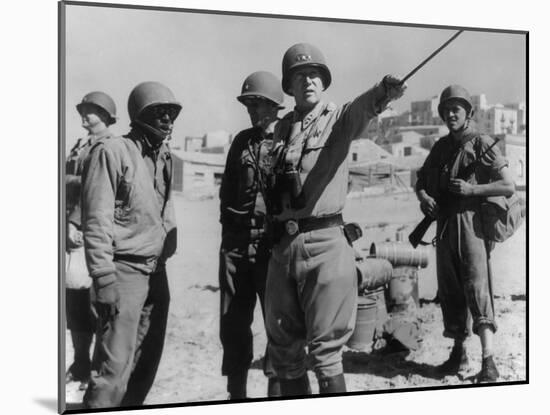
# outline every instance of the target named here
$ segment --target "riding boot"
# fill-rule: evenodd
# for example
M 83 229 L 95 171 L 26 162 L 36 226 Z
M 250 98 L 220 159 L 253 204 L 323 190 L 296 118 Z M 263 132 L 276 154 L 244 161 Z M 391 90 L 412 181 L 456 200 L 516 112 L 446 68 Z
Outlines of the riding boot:
M 279 379 L 280 383 L 281 396 L 290 396 L 311 395 L 311 389 L 307 373 L 298 378 L 292 379 Z
M 246 399 L 247 379 L 248 371 L 244 371 L 228 375 L 227 378 L 227 390 L 229 394 L 229 399 L 232 400 L 242 399 Z
M 274 377 L 270 377 L 269 379 L 268 377 L 268 387 L 267 396 L 270 397 L 278 397 L 282 396 L 281 389 L 281 384 L 278 378 Z
M 330 377 L 323 378 L 318 380 L 319 386 L 319 393 L 321 394 L 342 393 L 346 392 L 346 388 L 345 379 L 343 373 Z

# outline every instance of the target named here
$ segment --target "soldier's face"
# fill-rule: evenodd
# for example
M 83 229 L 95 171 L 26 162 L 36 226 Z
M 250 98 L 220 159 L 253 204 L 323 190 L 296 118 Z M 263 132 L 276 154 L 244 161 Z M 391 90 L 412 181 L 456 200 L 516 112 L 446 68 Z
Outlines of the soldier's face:
M 177 110 L 173 107 L 169 105 L 154 105 L 156 106 L 149 107 L 144 110 L 140 118 L 143 122 L 169 136 L 172 132 L 173 127 L 173 123 L 177 115 Z
M 466 124 L 469 119 L 469 114 L 466 108 L 458 101 L 451 100 L 444 105 L 442 111 L 445 122 L 450 131 L 454 132 L 459 131 L 464 128 Z
M 105 121 L 100 109 L 94 105 L 83 105 L 80 109 L 80 114 L 82 121 L 82 127 L 90 132 L 92 132 L 97 129 L 101 127 L 105 127 Z
M 291 74 L 290 85 L 289 91 L 293 94 L 298 110 L 305 111 L 311 110 L 321 99 L 324 88 L 321 72 L 316 67 L 308 66 L 298 69 Z
M 259 127 L 264 129 L 276 119 L 278 110 L 277 105 L 265 99 L 257 98 L 250 98 L 243 101 L 243 102 L 246 107 L 253 127 Z

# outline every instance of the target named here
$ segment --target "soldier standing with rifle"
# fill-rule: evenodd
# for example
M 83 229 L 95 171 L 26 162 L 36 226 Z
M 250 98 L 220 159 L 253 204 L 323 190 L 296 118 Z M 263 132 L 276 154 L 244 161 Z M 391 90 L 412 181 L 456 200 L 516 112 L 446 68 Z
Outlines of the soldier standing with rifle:
M 473 112 L 470 94 L 460 85 L 451 85 L 442 91 L 438 108 L 439 114 L 451 132 L 436 142 L 419 173 L 416 190 L 422 212 L 428 217 L 437 220 L 436 246 L 438 290 L 444 321 L 444 336 L 454 339 L 454 345 L 448 359 L 438 369 L 439 374 L 455 374 L 468 368 L 468 355 L 463 343 L 468 334 L 467 315 L 469 308 L 473 319 L 473 332 L 479 336 L 482 348 L 482 366 L 477 378 L 478 382 L 495 382 L 499 374 L 493 359 L 493 334 L 497 328 L 494 317 L 493 295 L 489 260 L 491 247 L 481 231 L 480 203 L 485 196 L 511 196 L 514 191 L 514 185 L 505 160 L 489 136 L 479 134 L 471 123 Z
M 269 215 L 274 239 L 274 245 L 268 271 L 266 295 L 266 324 L 270 356 L 280 381 L 282 396 L 311 394 L 307 373 L 305 346 L 318 381 L 320 394 L 346 392 L 342 363 L 342 348 L 352 334 L 356 312 L 357 282 L 354 252 L 344 235 L 342 213 L 347 193 L 348 175 L 347 157 L 351 141 L 357 138 L 371 119 L 384 110 L 387 104 L 403 94 L 405 87 L 401 80 L 387 75 L 381 82 L 342 107 L 322 101 L 323 91 L 331 85 L 331 73 L 320 50 L 315 46 L 300 42 L 288 49 L 283 58 L 282 67 L 282 87 L 285 92 L 294 97 L 296 105 L 275 127 L 271 166 L 273 181 L 270 187 L 270 200 L 273 207 Z
M 172 160 L 166 141 L 170 139 L 174 122 L 182 107 L 168 87 L 156 82 L 143 82 L 133 89 L 127 101 L 132 130 L 126 135 L 96 142 L 84 164 L 82 200 L 83 229 L 87 263 L 95 294 L 95 306 L 99 320 L 91 381 L 84 397 L 85 408 L 100 408 L 142 405 L 152 385 L 162 354 L 170 299 L 165 262 L 176 250 L 176 226 L 171 196 Z
M 284 96 L 278 79 L 271 72 L 257 71 L 248 76 L 243 83 L 241 94 L 237 98 L 246 108 L 249 114 L 252 127 L 237 134 L 230 147 L 220 190 L 220 221 L 222 225 L 222 240 L 220 252 L 219 280 L 221 292 L 220 337 L 224 351 L 222 366 L 222 374 L 227 376 L 227 389 L 231 399 L 246 399 L 247 374 L 253 357 L 253 342 L 251 328 L 257 295 L 264 315 L 265 287 L 270 248 L 264 229 L 266 207 L 261 192 L 262 182 L 266 180 L 259 168 L 272 144 L 273 128 L 278 119 L 277 115 L 282 106 Z M 269 353 L 265 353 L 264 372 L 268 378 L 268 397 L 280 396 L 280 387 L 270 363 Z
M 67 327 L 70 331 L 74 350 L 74 360 L 66 374 L 66 382 L 76 381 L 80 382 L 79 389 L 83 390 L 87 388 L 91 370 L 90 350 L 95 330 L 96 320 L 91 305 L 90 292 L 91 280 L 84 269 L 76 269 L 80 263 L 84 265 L 84 251 L 81 227 L 81 175 L 84 162 L 94 144 L 99 140 L 113 137 L 108 127 L 116 122 L 116 105 L 110 96 L 100 91 L 96 91 L 86 94 L 76 108 L 82 120 L 82 126 L 88 133 L 87 138 L 80 138 L 70 151 L 66 161 L 66 182 L 67 248 L 69 267 L 66 274 L 66 309 Z

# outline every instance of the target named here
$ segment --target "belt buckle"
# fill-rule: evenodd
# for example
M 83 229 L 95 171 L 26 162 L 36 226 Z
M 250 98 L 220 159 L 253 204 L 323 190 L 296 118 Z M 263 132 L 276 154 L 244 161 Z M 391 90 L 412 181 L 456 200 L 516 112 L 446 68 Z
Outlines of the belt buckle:
M 298 222 L 294 220 L 287 220 L 285 223 L 285 229 L 289 236 L 290 235 L 291 236 L 297 233 L 299 229 Z

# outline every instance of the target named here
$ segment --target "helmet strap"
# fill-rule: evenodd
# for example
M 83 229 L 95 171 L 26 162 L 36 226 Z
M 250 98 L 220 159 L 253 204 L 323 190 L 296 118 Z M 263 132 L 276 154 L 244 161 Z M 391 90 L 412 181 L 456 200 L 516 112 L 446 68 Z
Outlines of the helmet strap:
M 149 125 L 138 119 L 132 121 L 132 126 L 136 126 L 141 129 L 145 136 L 146 136 L 147 142 L 153 149 L 157 149 L 160 147 L 164 140 L 171 140 L 171 135 L 163 132 Z

